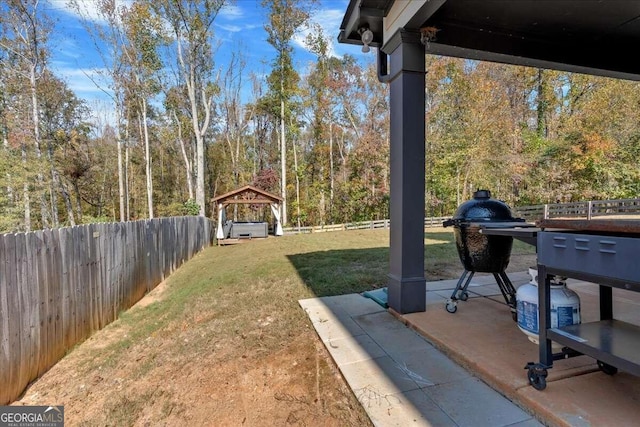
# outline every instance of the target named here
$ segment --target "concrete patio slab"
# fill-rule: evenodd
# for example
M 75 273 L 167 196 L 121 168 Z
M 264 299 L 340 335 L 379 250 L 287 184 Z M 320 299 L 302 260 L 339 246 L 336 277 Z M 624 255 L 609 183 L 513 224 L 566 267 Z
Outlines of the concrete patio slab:
M 534 417 L 479 380 L 432 345 L 428 340 L 370 299 L 354 294 L 337 297 L 326 297 L 301 300 L 300 304 L 309 316 L 316 331 L 328 350 L 342 374 L 374 424 L 378 426 L 456 426 L 467 425 L 468 420 L 476 420 L 475 426 L 505 426 L 528 422 L 522 425 L 541 426 Z M 463 405 L 449 405 L 437 402 L 449 393 L 464 393 L 460 388 L 469 389 L 475 398 Z M 501 414 L 494 414 L 486 408 L 497 410 Z
M 324 344 L 331 348 L 331 354 L 338 367 L 348 364 L 378 358 L 387 355 L 385 351 L 367 334 L 339 339 L 327 339 Z
M 469 290 L 475 297 L 461 303 L 454 315 L 445 311 L 444 304 L 458 280 L 431 282 L 427 284 L 427 311 L 400 316 L 357 294 L 301 300 L 300 305 L 306 310 L 316 329 L 346 380 L 376 426 L 432 425 L 437 426 L 563 426 L 636 426 L 640 417 L 640 378 L 621 371 L 613 377 L 600 372 L 594 359 L 584 356 L 556 361 L 547 378 L 547 388 L 539 392 L 527 383 L 525 363 L 538 361 L 538 348 L 517 327 L 510 312 L 491 275 L 474 278 Z M 582 321 L 587 322 L 599 319 L 598 285 L 569 279 L 568 286 L 580 294 Z M 640 324 L 640 294 L 614 289 L 614 318 Z M 508 274 L 515 287 L 529 281 L 528 273 Z
M 479 379 L 471 377 L 449 383 L 438 385 L 425 389 L 426 394 L 433 399 L 436 404 L 452 417 L 457 426 L 464 427 L 493 426 L 509 426 L 517 422 L 529 421 L 531 417 L 507 399 L 495 392 Z
M 358 397 L 374 425 L 379 426 L 399 427 L 414 426 L 421 426 L 456 427 L 456 425 L 450 417 L 428 397 L 424 391 L 419 389 L 387 396 L 383 398 L 375 394 L 367 395 L 365 392 Z

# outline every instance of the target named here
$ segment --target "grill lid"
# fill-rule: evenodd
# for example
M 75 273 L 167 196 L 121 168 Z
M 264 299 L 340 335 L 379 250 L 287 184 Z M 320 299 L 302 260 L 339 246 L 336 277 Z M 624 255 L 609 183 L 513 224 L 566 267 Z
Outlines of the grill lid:
M 444 227 L 474 222 L 519 222 L 525 220 L 520 218 L 514 218 L 508 205 L 501 201 L 491 198 L 491 194 L 489 190 L 482 189 L 474 192 L 473 199 L 460 204 L 452 219 L 443 222 Z

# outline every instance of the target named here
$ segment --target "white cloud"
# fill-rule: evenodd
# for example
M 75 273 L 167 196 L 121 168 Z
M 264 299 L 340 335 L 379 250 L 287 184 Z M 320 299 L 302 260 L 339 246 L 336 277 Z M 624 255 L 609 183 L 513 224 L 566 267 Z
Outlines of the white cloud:
M 83 53 L 77 44 L 76 41 L 71 38 L 65 37 L 67 38 L 59 38 L 55 43 L 55 49 L 62 57 L 69 58 L 72 60 L 76 60 L 84 55 Z
M 89 122 L 93 123 L 98 128 L 98 134 L 106 124 L 115 125 L 116 120 L 115 113 L 115 108 L 111 97 L 112 91 L 108 86 L 110 81 L 107 70 L 103 68 L 89 69 L 72 68 L 63 63 L 51 65 L 58 65 L 56 68 L 56 74 L 65 81 L 70 89 L 75 93 L 78 98 L 85 100 L 86 104 L 89 108 Z
M 235 20 L 242 19 L 245 15 L 243 10 L 239 6 L 235 5 L 231 5 L 227 4 L 221 8 L 219 12 L 218 17 L 230 20 Z
M 217 27 L 221 29 L 222 30 L 230 32 L 235 33 L 242 31 L 243 31 L 244 28 L 240 26 L 234 25 L 217 24 Z
M 72 6 L 70 0 L 46 0 L 47 3 L 54 9 L 82 20 L 87 20 L 94 23 L 103 24 L 107 24 L 104 15 L 98 10 L 98 2 L 91 0 L 76 0 L 77 7 Z M 134 0 L 115 0 L 116 8 L 119 8 L 123 6 L 130 6 Z
M 305 50 L 310 50 L 306 44 L 306 38 L 313 30 L 314 25 L 320 26 L 328 42 L 328 56 L 341 57 L 336 51 L 335 45 L 339 29 L 340 24 L 342 20 L 346 9 L 333 8 L 331 9 L 320 9 L 310 18 L 310 28 L 301 30 L 293 38 L 293 42 Z
M 96 99 L 105 99 L 110 97 L 105 92 L 110 93 L 109 84 L 110 80 L 108 76 L 108 70 L 104 68 L 84 69 L 77 67 L 72 67 L 67 63 L 56 61 L 51 63 L 51 68 L 55 71 L 56 75 L 63 79 L 71 90 L 79 97 L 87 100 Z

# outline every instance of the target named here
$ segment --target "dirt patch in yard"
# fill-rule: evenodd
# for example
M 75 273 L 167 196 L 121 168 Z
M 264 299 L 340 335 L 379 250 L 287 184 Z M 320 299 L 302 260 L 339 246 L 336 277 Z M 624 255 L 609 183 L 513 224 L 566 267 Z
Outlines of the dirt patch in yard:
M 64 405 L 66 425 L 101 426 L 371 426 L 370 420 L 338 370 L 297 300 L 328 293 L 322 286 L 335 284 L 341 279 L 362 287 L 342 290 L 346 293 L 371 289 L 372 277 L 379 281 L 387 269 L 386 234 L 370 232 L 349 232 L 349 244 L 331 236 L 272 239 L 247 245 L 208 248 L 184 266 L 117 320 L 72 349 L 65 357 L 31 385 L 14 405 Z M 426 274 L 428 280 L 458 278 L 462 271 L 458 259 L 430 262 Z M 535 262 L 535 255 L 514 253 L 509 271 L 523 271 Z M 310 267 L 307 272 L 291 261 L 293 254 L 310 253 L 303 261 Z M 345 244 L 340 251 L 326 252 L 325 246 Z M 314 268 L 329 262 L 332 268 Z M 369 267 L 360 265 L 366 259 Z M 227 266 L 238 266 L 232 272 Z M 354 260 L 344 255 L 354 254 Z M 357 267 L 351 271 L 350 262 Z
M 104 426 L 248 426 L 283 425 L 361 426 L 370 425 L 369 420 L 343 379 L 310 325 L 273 352 L 258 348 L 252 349 L 242 343 L 249 338 L 240 336 L 233 342 L 220 343 L 211 337 L 208 351 L 197 350 L 190 354 L 189 342 L 194 336 L 190 333 L 158 333 L 134 344 L 126 345 L 130 330 L 116 322 L 95 334 L 76 348 L 32 385 L 15 405 L 64 405 L 67 425 Z M 268 320 L 263 320 L 263 328 L 269 328 Z M 175 339 L 182 340 L 177 349 Z

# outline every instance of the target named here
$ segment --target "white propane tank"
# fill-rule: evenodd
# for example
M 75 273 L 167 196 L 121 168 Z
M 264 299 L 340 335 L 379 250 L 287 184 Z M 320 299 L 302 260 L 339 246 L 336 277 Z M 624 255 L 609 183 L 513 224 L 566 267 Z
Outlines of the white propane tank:
M 538 299 L 538 275 L 537 268 L 529 268 L 529 273 L 531 276 L 531 281 L 519 287 L 516 292 L 517 314 L 517 324 L 519 329 L 528 336 L 529 340 L 538 345 L 539 320 Z M 551 284 L 550 289 L 551 311 L 551 328 L 555 328 L 580 323 L 580 300 L 578 294 L 567 287 L 565 281 L 555 279 Z M 555 342 L 551 344 L 555 351 L 563 347 Z

